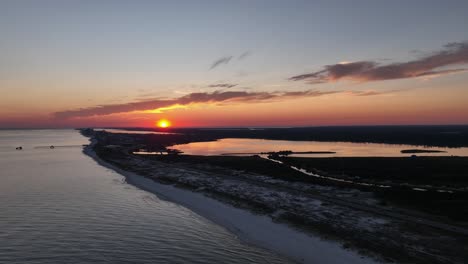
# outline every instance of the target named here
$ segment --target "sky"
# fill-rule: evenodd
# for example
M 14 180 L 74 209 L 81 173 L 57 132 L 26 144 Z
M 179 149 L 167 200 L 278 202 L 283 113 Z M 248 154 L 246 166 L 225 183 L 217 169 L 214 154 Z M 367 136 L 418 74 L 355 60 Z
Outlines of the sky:
M 0 0 L 0 128 L 87 127 L 151 127 L 160 119 L 168 119 L 176 127 L 227 127 L 375 125 L 468 124 L 468 1 L 417 1 L 382 1 L 378 0 L 336 1 L 246 1 L 144 1 Z

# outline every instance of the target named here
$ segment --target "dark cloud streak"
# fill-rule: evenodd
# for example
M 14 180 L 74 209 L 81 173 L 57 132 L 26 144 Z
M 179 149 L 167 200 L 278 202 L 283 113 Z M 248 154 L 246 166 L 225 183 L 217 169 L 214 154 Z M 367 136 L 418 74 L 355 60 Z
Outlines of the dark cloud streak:
M 243 53 L 238 56 L 238 60 L 242 60 L 250 56 L 251 54 L 251 52 L 249 51 L 247 51 Z
M 213 88 L 232 88 L 236 86 L 237 86 L 237 84 L 223 83 L 220 83 L 216 84 L 208 85 L 208 87 Z
M 231 62 L 232 59 L 233 61 L 234 56 L 224 56 L 226 57 L 222 57 L 213 62 L 210 68 L 210 70 L 211 70 L 218 67 L 222 65 L 225 65 Z M 251 52 L 250 51 L 246 51 L 244 52 L 238 56 L 237 55 L 237 60 L 242 60 L 250 56 L 251 54 Z
M 79 117 L 84 117 L 108 115 L 118 113 L 123 113 L 137 111 L 152 110 L 161 108 L 165 108 L 177 105 L 187 105 L 201 103 L 221 103 L 234 102 L 241 103 L 266 102 L 292 98 L 315 97 L 321 96 L 329 94 L 340 93 L 340 91 L 326 91 L 326 92 L 311 90 L 305 91 L 277 92 L 258 92 L 236 91 L 215 91 L 211 93 L 206 93 L 202 92 L 189 94 L 178 98 L 168 99 L 159 99 L 140 101 L 121 104 L 100 105 L 100 106 L 63 111 L 54 113 L 53 116 L 57 119 L 67 119 Z
M 388 80 L 408 78 L 437 76 L 467 71 L 468 69 L 463 68 L 455 69 L 441 69 L 439 68 L 464 64 L 468 63 L 468 42 L 460 42 L 446 44 L 443 50 L 431 54 L 416 60 L 400 63 L 395 63 L 382 65 L 374 61 L 362 61 L 347 63 L 342 63 L 331 65 L 327 65 L 321 70 L 316 72 L 294 76 L 289 78 L 289 80 L 296 81 L 306 81 L 312 84 L 332 82 L 344 79 L 363 82 Z
M 231 60 L 234 57 L 230 56 L 225 56 L 227 57 L 223 57 L 218 59 L 214 62 L 212 64 L 210 68 L 210 70 L 215 68 L 219 66 L 224 64 L 228 64 Z
M 360 91 L 347 91 L 348 94 L 355 96 L 359 96 L 363 97 L 368 96 L 373 96 L 382 95 L 393 94 L 399 92 L 404 91 L 403 89 L 399 89 L 399 90 L 379 91 L 372 90 Z

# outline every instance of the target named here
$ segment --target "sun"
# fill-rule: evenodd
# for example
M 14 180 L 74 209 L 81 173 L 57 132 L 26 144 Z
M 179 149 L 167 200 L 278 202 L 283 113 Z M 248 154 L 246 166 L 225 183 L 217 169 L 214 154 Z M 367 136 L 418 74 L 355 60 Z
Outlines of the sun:
M 169 120 L 165 119 L 160 119 L 162 120 L 157 121 L 157 124 L 156 122 L 157 127 L 162 128 L 167 128 L 171 126 L 171 122 Z

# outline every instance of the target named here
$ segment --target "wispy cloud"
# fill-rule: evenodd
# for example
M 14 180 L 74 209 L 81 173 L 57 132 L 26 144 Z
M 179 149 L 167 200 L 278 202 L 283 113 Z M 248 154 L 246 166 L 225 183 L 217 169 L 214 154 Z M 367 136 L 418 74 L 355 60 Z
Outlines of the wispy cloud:
M 264 102 L 296 98 L 310 97 L 314 97 L 343 92 L 341 91 L 325 91 L 308 90 L 304 91 L 274 92 L 259 92 L 237 91 L 215 91 L 211 93 L 200 92 L 198 93 L 191 93 L 177 98 L 169 99 L 160 99 L 139 101 L 121 104 L 117 104 L 101 105 L 94 107 L 77 109 L 57 112 L 53 114 L 56 119 L 67 119 L 81 117 L 85 117 L 107 115 L 118 113 L 124 113 L 128 112 L 152 110 L 158 112 L 158 110 L 171 109 L 175 107 L 180 108 L 193 104 L 224 103 L 245 103 Z
M 216 84 L 208 85 L 209 88 L 231 88 L 237 86 L 237 84 L 223 83 L 220 83 Z
M 210 67 L 210 71 L 211 70 L 220 66 L 223 65 L 229 64 L 233 58 L 236 56 L 224 56 L 214 61 Z M 251 54 L 251 52 L 250 51 L 246 51 L 244 52 L 238 56 L 237 55 L 237 60 L 242 60 L 250 56 Z
M 215 68 L 221 65 L 228 64 L 231 60 L 233 57 L 231 56 L 228 56 L 220 58 L 213 62 L 210 68 L 210 70 Z
M 242 60 L 250 56 L 251 54 L 251 52 L 249 51 L 247 51 L 243 53 L 238 56 L 238 60 Z
M 468 64 L 468 42 L 458 42 L 445 45 L 443 50 L 425 56 L 421 58 L 406 62 L 382 65 L 374 61 L 362 61 L 341 63 L 330 65 L 326 65 L 322 70 L 310 73 L 294 76 L 288 79 L 294 81 L 306 81 L 313 84 L 321 83 L 334 82 L 343 79 L 362 82 L 388 80 L 421 77 L 431 77 L 468 71 L 468 68 L 446 69 L 440 68 L 464 64 Z
M 384 95 L 393 94 L 404 90 L 401 89 L 400 90 L 396 90 L 382 91 L 371 90 L 359 91 L 360 90 L 352 91 L 347 91 L 348 94 L 355 96 L 371 96 Z

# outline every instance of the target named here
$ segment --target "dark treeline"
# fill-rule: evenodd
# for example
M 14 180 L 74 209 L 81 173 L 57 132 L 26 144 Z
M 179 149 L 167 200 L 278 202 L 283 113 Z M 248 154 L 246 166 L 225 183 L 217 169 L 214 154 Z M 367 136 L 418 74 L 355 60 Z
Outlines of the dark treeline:
M 204 129 L 191 128 L 171 129 L 170 132 L 182 133 L 198 138 L 216 139 L 223 138 L 248 138 L 303 141 L 332 141 L 380 143 L 397 144 L 405 144 L 427 146 L 452 147 L 468 147 L 468 125 L 452 125 L 450 126 L 369 126 L 315 127 L 293 128 L 270 128 L 250 129 L 246 128 Z M 143 130 L 152 130 L 147 128 Z M 159 129 L 153 129 L 155 132 Z M 131 129 L 139 129 L 137 128 L 128 128 Z

